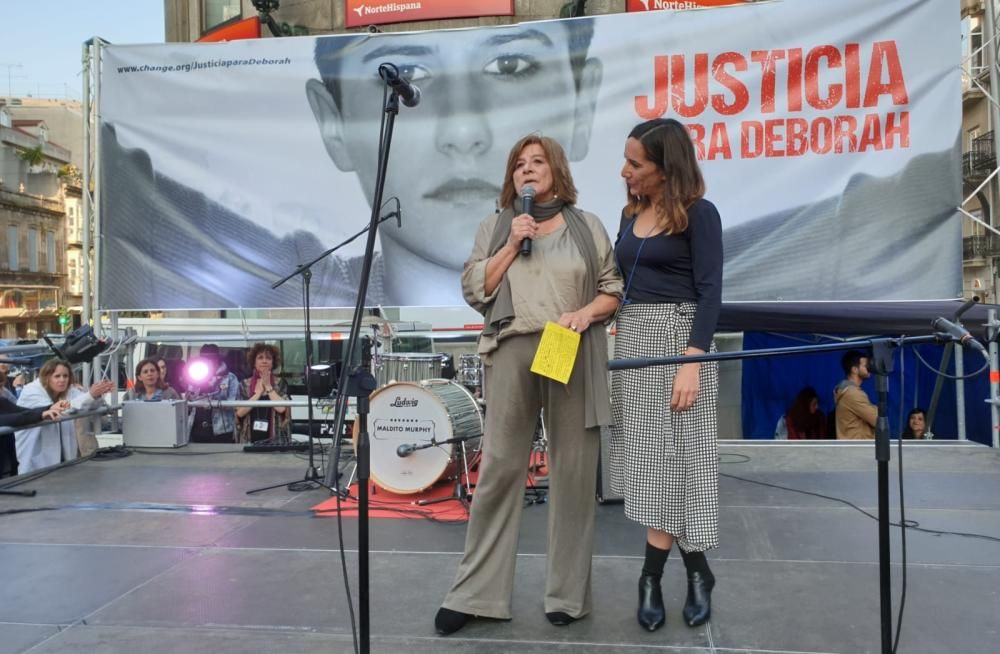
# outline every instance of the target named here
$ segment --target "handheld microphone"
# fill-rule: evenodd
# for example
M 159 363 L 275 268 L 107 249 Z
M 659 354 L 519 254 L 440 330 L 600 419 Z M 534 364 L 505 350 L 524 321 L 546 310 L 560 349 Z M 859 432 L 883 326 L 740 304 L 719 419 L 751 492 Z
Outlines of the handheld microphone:
M 396 451 L 397 456 L 401 458 L 407 457 L 411 454 L 417 449 L 415 444 L 408 444 L 404 443 L 399 446 Z
M 419 88 L 404 77 L 400 76 L 398 68 L 394 64 L 385 63 L 380 65 L 378 70 L 381 77 L 398 95 L 404 105 L 408 107 L 415 107 L 419 104 L 421 95 Z
M 932 322 L 932 328 L 937 332 L 946 334 L 963 346 L 968 346 L 978 351 L 988 359 L 988 354 L 984 346 L 969 333 L 965 328 L 942 317 L 937 317 Z
M 535 194 L 535 190 L 531 185 L 526 185 L 521 188 L 520 194 L 522 205 L 522 213 L 533 215 L 533 201 Z M 532 246 L 532 242 L 530 238 L 526 238 L 521 241 L 520 254 L 526 256 L 531 255 Z

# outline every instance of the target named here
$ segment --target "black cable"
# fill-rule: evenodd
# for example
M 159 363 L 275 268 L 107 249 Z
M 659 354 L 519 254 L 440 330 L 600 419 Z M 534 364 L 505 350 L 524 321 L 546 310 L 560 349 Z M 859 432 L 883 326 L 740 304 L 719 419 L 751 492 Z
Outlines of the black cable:
M 876 521 L 878 517 L 868 512 L 847 500 L 814 492 L 752 479 L 724 473 L 720 473 L 720 476 L 758 485 L 812 496 L 840 503 L 849 507 Z M 935 535 L 951 535 L 986 540 L 1000 543 L 1000 538 L 983 534 L 942 530 L 937 530 L 921 527 L 919 522 L 912 520 L 908 520 L 905 525 L 912 530 Z M 890 522 L 891 526 L 901 526 L 896 522 Z
M 901 590 L 895 637 L 892 649 L 892 654 L 896 654 L 899 642 L 907 592 L 907 550 L 906 533 L 907 523 L 905 517 L 904 486 L 903 473 L 903 442 L 902 433 L 897 440 L 898 456 L 898 473 L 899 495 L 901 554 Z M 899 373 L 901 390 L 905 391 L 905 377 L 904 373 L 905 361 L 902 350 L 900 350 L 900 368 Z M 903 414 L 903 401 L 901 392 L 899 408 L 899 417 L 898 426 L 902 430 Z
M 979 369 L 972 373 L 960 376 L 947 374 L 930 365 L 921 355 L 917 347 L 913 347 L 913 351 L 918 360 L 925 366 L 931 370 L 936 374 L 947 379 L 958 380 L 970 379 L 979 375 L 985 371 L 990 366 L 990 362 L 987 360 L 985 364 Z

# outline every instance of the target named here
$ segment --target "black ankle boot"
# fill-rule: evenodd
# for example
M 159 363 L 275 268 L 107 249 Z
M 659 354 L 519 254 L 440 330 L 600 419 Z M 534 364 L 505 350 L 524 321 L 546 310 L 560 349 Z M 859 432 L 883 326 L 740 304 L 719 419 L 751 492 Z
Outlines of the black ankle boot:
M 686 602 L 683 611 L 683 616 L 688 626 L 693 627 L 704 624 L 710 617 L 711 611 L 711 593 L 715 584 L 715 579 L 703 552 L 685 552 L 681 550 L 687 574 L 688 581 Z
M 648 631 L 655 631 L 664 625 L 666 618 L 659 575 L 658 576 L 644 574 L 639 577 L 639 605 L 637 613 L 637 618 L 640 625 Z
M 687 595 L 683 613 L 686 624 L 692 628 L 704 624 L 711 616 L 711 592 L 716 584 L 711 571 L 690 571 L 687 574 Z

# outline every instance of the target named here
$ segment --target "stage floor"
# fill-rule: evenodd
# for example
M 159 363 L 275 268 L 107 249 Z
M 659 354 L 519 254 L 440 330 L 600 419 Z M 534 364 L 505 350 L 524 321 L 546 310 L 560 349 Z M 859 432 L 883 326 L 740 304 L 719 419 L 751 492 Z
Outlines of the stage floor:
M 300 454 L 244 454 L 234 446 L 194 445 L 174 451 L 90 461 L 55 471 L 24 486 L 39 491 L 34 499 L 0 496 L 0 511 L 46 507 L 57 510 L 0 515 L 0 652 L 213 653 L 352 652 L 351 633 L 337 547 L 336 520 L 312 518 L 306 511 L 330 495 L 323 489 L 294 494 L 283 488 L 246 496 L 250 488 L 301 478 L 308 466 Z M 512 622 L 476 621 L 449 638 L 435 636 L 432 618 L 451 582 L 463 547 L 465 526 L 410 519 L 371 520 L 371 624 L 373 652 L 582 653 L 638 652 L 853 653 L 880 651 L 876 522 L 841 503 L 725 477 L 721 481 L 721 548 L 709 554 L 717 581 L 711 623 L 692 630 L 683 624 L 684 574 L 679 555 L 672 555 L 663 581 L 669 614 L 665 629 L 644 633 L 634 618 L 644 531 L 623 517 L 621 505 L 599 505 L 595 542 L 593 614 L 567 627 L 552 627 L 543 615 L 546 503 L 524 508 Z M 1000 639 L 1000 541 L 907 531 L 908 585 L 900 651 L 905 653 L 994 652 Z M 923 442 L 904 445 L 906 517 L 929 529 L 978 533 L 1000 539 L 1000 453 L 982 446 Z M 874 448 L 871 444 L 722 442 L 722 473 L 834 496 L 876 511 Z M 344 519 L 352 591 L 357 591 L 356 519 Z M 893 609 L 898 610 L 901 582 L 899 531 L 893 530 Z M 251 515 L 212 510 L 212 506 L 281 510 L 273 514 Z M 198 511 L 143 511 L 137 503 L 192 507 Z M 892 506 L 898 507 L 894 472 Z

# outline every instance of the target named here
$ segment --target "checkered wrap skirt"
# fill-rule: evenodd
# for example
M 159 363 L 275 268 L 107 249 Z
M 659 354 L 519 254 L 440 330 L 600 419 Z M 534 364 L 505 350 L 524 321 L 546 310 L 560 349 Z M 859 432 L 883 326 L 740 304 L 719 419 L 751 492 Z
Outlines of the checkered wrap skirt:
M 671 412 L 670 406 L 673 378 L 679 366 L 651 366 L 637 369 L 613 371 L 611 392 L 614 422 L 610 450 L 611 489 L 625 498 L 625 512 L 627 517 L 645 526 L 673 535 L 685 551 L 704 551 L 718 546 L 718 463 L 717 440 L 718 363 L 702 363 L 699 376 L 699 390 L 695 404 L 685 412 Z M 681 356 L 686 349 L 696 307 L 694 303 L 675 304 L 627 304 L 618 315 L 614 358 Z

